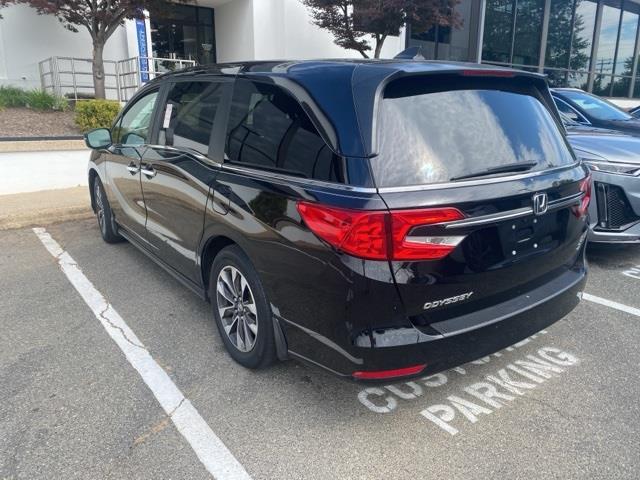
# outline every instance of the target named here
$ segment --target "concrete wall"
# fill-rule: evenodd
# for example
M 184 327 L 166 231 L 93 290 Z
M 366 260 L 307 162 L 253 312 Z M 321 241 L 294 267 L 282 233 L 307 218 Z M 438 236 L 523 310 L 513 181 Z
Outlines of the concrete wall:
M 215 8 L 216 24 L 216 43 L 218 62 L 229 62 L 247 60 L 330 58 L 362 58 L 358 52 L 341 48 L 333 43 L 333 36 L 328 32 L 313 25 L 307 8 L 298 0 L 233 0 Z M 397 37 L 390 37 L 385 41 L 382 57 L 393 57 L 404 48 L 404 34 Z M 200 5 L 207 6 L 206 1 Z
M 218 62 L 228 62 L 254 59 L 254 51 L 253 6 L 253 0 L 234 0 L 215 8 L 216 52 Z M 203 1 L 203 7 L 207 5 Z
M 81 26 L 77 34 L 63 28 L 61 24 L 55 17 L 47 15 L 38 15 L 34 9 L 22 4 L 1 9 L 3 18 L 0 22 L 0 84 L 11 84 L 27 88 L 40 88 L 40 79 L 38 69 L 38 62 L 52 56 L 67 56 L 92 58 L 92 43 L 89 33 Z M 119 28 L 107 42 L 104 55 L 104 59 L 122 59 L 127 57 L 128 44 L 125 28 Z

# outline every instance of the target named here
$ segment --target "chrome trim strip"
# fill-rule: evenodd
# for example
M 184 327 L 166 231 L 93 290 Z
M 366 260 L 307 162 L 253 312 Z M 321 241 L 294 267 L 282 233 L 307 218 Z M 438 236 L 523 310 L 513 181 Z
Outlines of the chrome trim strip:
M 297 184 L 304 187 L 312 186 L 329 188 L 362 193 L 377 193 L 377 189 L 373 187 L 359 187 L 350 185 L 327 182 L 319 180 L 297 177 L 290 175 L 266 171 L 234 165 L 225 162 L 222 166 L 222 170 L 251 175 L 264 178 L 270 180 L 278 180 L 284 182 L 289 182 Z
M 531 178 L 563 170 L 569 170 L 581 164 L 579 160 L 571 164 L 537 171 L 511 175 L 504 175 L 493 177 L 484 177 L 473 180 L 454 182 L 448 182 L 424 185 L 417 185 L 398 187 L 382 187 L 378 189 L 378 193 L 390 193 L 415 191 L 444 189 L 480 185 L 484 185 Z
M 496 223 L 502 221 L 525 217 L 534 214 L 532 207 L 524 207 L 518 209 L 486 215 L 439 224 L 434 224 L 443 226 L 447 229 L 463 228 L 468 227 Z M 583 191 L 563 198 L 554 200 L 549 203 L 547 212 L 560 209 L 578 203 L 584 195 Z
M 152 149 L 160 149 L 169 151 L 181 154 L 188 154 L 202 161 L 215 166 L 219 166 L 219 163 L 209 158 L 205 155 L 192 149 L 182 149 L 167 145 L 162 145 L 150 144 L 145 147 Z
M 583 197 L 585 192 L 579 192 L 576 194 L 549 202 L 548 211 L 555 210 L 576 204 L 578 204 Z
M 521 208 L 499 213 L 480 216 L 441 224 L 447 229 L 462 228 L 473 226 L 496 223 L 501 221 L 519 218 L 530 215 L 533 215 L 533 209 L 530 207 Z

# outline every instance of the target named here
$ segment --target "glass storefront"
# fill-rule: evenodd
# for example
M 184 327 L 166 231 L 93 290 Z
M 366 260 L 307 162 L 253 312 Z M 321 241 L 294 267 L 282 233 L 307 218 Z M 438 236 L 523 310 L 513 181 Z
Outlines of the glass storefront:
M 627 97 L 632 96 L 637 97 L 640 93 L 637 64 L 638 32 L 640 17 L 640 5 L 630 0 L 486 0 L 486 5 L 482 55 L 482 61 L 547 73 L 551 86 L 565 86 L 581 88 L 604 96 Z
M 214 22 L 214 9 L 208 8 L 174 4 L 161 16 L 151 18 L 151 33 L 154 57 L 195 60 L 200 64 L 215 63 L 216 58 Z

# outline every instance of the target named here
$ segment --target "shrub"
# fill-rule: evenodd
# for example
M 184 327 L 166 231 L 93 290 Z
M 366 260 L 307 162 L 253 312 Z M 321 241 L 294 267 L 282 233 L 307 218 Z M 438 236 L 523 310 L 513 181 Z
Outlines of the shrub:
M 120 105 L 118 101 L 110 100 L 85 100 L 76 102 L 75 113 L 75 122 L 83 132 L 96 128 L 110 128 L 114 120 L 120 109 Z
M 66 98 L 54 95 L 42 90 L 33 89 L 35 90 L 26 91 L 18 87 L 6 86 L 0 87 L 0 106 L 10 108 L 28 107 L 37 110 L 59 110 L 64 111 L 69 107 Z
M 23 107 L 26 105 L 26 92 L 18 87 L 6 86 L 0 86 L 0 105 L 4 107 L 10 108 Z
M 47 110 L 54 110 L 63 111 L 68 108 L 68 102 L 66 98 L 54 95 L 42 90 L 33 89 L 25 93 L 25 102 L 27 107 L 36 110 L 46 111 Z

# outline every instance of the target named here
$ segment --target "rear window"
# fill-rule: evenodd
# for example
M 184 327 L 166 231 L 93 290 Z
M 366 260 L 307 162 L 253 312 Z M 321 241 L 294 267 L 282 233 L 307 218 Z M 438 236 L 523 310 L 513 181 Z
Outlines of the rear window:
M 454 90 L 436 91 L 423 86 L 426 82 L 415 78 L 393 82 L 386 90 L 378 115 L 378 155 L 371 160 L 377 185 L 383 187 L 434 184 L 455 181 L 460 177 L 516 164 L 514 171 L 522 173 L 526 164 L 526 172 L 574 163 L 574 158 L 563 136 L 548 110 L 535 95 L 535 89 L 528 87 L 512 88 L 517 91 L 484 88 L 487 82 L 480 82 L 483 88 L 474 89 L 463 83 Z M 502 176 L 512 172 L 502 172 Z

